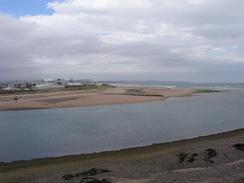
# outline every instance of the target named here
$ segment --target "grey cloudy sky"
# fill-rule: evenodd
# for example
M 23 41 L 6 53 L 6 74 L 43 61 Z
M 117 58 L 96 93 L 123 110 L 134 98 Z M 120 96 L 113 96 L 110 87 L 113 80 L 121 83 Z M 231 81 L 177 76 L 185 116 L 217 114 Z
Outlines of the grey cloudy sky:
M 112 80 L 176 80 L 210 82 L 244 82 L 244 0 L 238 0 L 109 0 L 65 0 L 48 2 L 47 7 L 54 12 L 50 14 L 42 14 L 15 16 L 5 12 L 0 13 L 0 80 L 13 79 L 52 78 L 62 77 L 69 78 L 86 78 Z

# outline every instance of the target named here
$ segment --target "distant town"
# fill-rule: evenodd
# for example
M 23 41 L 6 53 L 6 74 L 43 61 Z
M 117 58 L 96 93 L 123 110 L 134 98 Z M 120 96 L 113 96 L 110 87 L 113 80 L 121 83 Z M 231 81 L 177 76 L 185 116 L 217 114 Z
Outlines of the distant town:
M 0 93 L 3 94 L 13 93 L 20 92 L 25 92 L 39 90 L 56 90 L 68 88 L 73 88 L 90 87 L 107 86 L 107 84 L 93 81 L 89 79 L 82 79 L 76 80 L 72 79 L 68 80 L 62 79 L 43 79 L 43 80 L 23 81 L 12 81 L 1 83 L 0 84 Z

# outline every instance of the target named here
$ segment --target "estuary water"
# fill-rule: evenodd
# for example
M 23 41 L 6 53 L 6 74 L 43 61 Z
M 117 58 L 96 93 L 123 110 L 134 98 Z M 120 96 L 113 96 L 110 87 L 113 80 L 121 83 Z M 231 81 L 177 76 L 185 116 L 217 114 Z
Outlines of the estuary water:
M 153 143 L 158 143 L 171 141 L 228 131 L 240 128 L 244 128 L 244 91 L 240 90 L 220 93 L 201 94 L 190 97 L 170 98 L 164 101 L 139 104 L 133 104 L 91 107 L 87 107 L 56 109 L 40 110 L 12 111 L 0 111 L 0 162 L 6 162 L 20 160 L 28 160 L 36 158 L 50 157 L 86 153 L 114 150 L 131 147 L 149 145 Z

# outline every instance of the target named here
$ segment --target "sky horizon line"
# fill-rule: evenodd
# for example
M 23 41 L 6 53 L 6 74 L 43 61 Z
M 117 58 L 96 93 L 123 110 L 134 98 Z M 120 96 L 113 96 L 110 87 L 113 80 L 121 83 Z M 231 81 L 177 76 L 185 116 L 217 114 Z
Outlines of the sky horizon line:
M 230 81 L 228 82 L 221 81 L 217 82 L 213 82 L 195 81 L 190 81 L 172 80 L 98 80 L 87 78 L 83 79 L 85 78 L 41 78 L 37 79 L 26 79 L 20 80 L 16 79 L 10 80 L 0 80 L 0 84 L 3 83 L 1 84 L 8 82 L 24 82 L 37 81 L 48 80 L 52 79 L 55 80 L 59 79 L 63 79 L 68 81 L 69 80 L 90 80 L 96 82 L 112 82 L 116 83 L 116 82 L 120 83 L 133 82 L 131 83 L 136 82 L 140 83 L 147 82 L 166 83 L 164 84 L 171 83 L 181 83 L 198 84 L 244 84 L 244 81 L 236 82 L 235 81 L 233 82 Z

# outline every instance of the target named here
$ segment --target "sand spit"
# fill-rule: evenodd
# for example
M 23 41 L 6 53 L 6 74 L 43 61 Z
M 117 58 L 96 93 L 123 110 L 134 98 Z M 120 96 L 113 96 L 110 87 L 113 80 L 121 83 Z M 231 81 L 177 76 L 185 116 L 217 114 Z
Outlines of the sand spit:
M 139 103 L 157 101 L 163 100 L 168 97 L 181 96 L 189 96 L 192 94 L 192 90 L 182 89 L 144 88 L 137 88 L 120 87 L 116 88 L 111 88 L 103 90 L 70 91 L 52 92 L 48 93 L 26 94 L 18 95 L 18 100 L 17 102 L 13 99 L 17 96 L 13 95 L 7 96 L 0 96 L 0 110 L 14 110 L 37 109 L 45 109 L 56 108 L 75 107 L 96 106 L 103 105 L 124 104 L 135 103 Z

